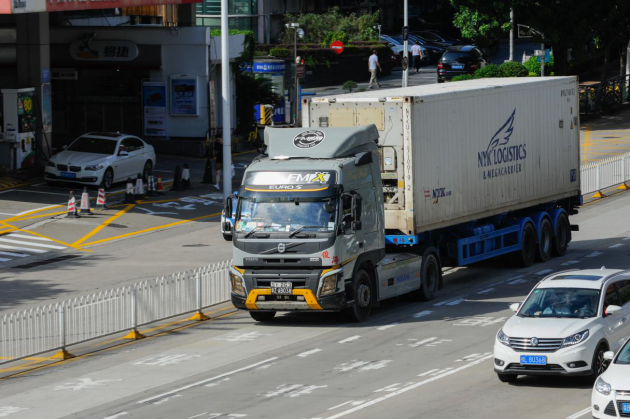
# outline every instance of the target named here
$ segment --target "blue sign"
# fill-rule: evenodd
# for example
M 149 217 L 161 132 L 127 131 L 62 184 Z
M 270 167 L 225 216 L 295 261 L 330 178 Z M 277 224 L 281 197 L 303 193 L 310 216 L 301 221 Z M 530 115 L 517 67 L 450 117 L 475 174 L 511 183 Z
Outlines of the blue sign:
M 243 62 L 239 64 L 239 68 L 241 72 L 252 72 L 252 62 Z
M 261 61 L 257 62 L 253 62 L 252 71 L 255 73 L 283 73 L 285 70 L 285 65 L 284 61 Z
M 41 71 L 41 82 L 44 83 L 49 83 L 51 79 L 50 78 L 50 69 L 48 68 L 42 68 Z
M 478 168 L 484 168 L 483 173 L 483 179 L 489 179 L 522 172 L 522 164 L 519 162 L 527 158 L 526 144 L 509 144 L 514 131 L 515 109 L 503 125 L 492 137 L 486 151 L 478 152 Z
M 546 63 L 550 62 L 550 50 L 546 48 L 544 58 L 544 62 Z M 540 64 L 541 61 L 541 56 L 537 56 L 537 59 Z

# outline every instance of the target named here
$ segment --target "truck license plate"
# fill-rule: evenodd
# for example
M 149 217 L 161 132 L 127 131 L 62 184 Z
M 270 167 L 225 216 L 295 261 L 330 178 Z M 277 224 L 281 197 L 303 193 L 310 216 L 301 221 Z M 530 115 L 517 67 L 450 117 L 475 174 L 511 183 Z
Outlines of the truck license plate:
M 290 282 L 271 282 L 271 288 L 272 294 L 292 295 L 292 283 Z

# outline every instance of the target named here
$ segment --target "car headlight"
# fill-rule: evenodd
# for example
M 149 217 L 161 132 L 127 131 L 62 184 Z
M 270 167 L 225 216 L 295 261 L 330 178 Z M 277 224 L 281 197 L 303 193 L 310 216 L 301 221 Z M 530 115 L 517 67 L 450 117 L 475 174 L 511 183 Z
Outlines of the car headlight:
M 509 337 L 500 329 L 498 333 L 497 334 L 497 340 L 501 343 L 507 346 L 510 346 L 509 339 Z
M 598 378 L 595 385 L 595 389 L 600 393 L 604 395 L 609 395 L 611 392 L 611 385 L 607 383 L 600 377 L 598 377 Z
M 588 338 L 589 334 L 589 330 L 588 329 L 570 336 L 564 339 L 562 344 L 562 348 L 567 347 L 573 346 L 583 342 L 584 341 Z
M 337 287 L 337 282 L 341 273 L 337 273 L 328 276 L 322 279 L 322 286 L 319 293 L 320 297 L 331 294 L 335 292 Z
M 48 161 L 47 164 L 48 167 L 53 167 L 53 168 L 55 167 L 55 163 L 51 161 Z
M 243 283 L 243 279 L 239 276 L 233 273 L 230 273 L 230 277 L 232 289 L 232 293 L 243 296 L 246 296 L 246 291 Z
M 96 164 L 98 165 L 93 165 L 85 166 L 84 170 L 89 171 L 96 171 L 100 170 L 104 168 L 104 165 L 100 164 Z

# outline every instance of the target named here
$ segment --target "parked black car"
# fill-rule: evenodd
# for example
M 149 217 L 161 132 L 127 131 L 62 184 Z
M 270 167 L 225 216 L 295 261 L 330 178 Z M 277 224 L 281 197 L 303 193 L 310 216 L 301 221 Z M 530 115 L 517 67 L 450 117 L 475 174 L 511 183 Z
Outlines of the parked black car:
M 410 33 L 421 38 L 436 45 L 447 47 L 463 43 L 461 40 L 453 38 L 442 33 L 437 31 L 431 30 L 424 30 L 422 31 L 414 31 Z
M 487 57 L 483 54 L 479 48 L 471 45 L 457 45 L 448 47 L 438 62 L 437 77 L 437 82 L 441 83 L 458 75 L 467 74 L 473 74 L 479 68 L 484 67 L 487 63 Z

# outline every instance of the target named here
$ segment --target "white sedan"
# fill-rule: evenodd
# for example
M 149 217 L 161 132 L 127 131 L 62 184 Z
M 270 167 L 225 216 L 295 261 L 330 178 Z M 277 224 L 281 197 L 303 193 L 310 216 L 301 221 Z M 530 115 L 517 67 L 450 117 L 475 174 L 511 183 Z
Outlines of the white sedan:
M 60 182 L 70 182 L 103 187 L 108 190 L 114 183 L 124 181 L 129 178 L 135 179 L 139 174 L 145 176 L 152 172 L 156 159 L 154 148 L 139 138 L 134 136 L 118 133 L 88 133 L 79 137 L 61 152 L 53 156 L 47 163 L 45 170 L 45 179 L 47 183 Z
M 621 349 L 616 357 L 612 351 L 604 353 L 604 359 L 611 361 L 610 365 L 604 373 L 597 378 L 592 393 L 592 404 L 591 402 L 592 416 L 595 418 L 607 418 L 630 417 L 630 340 Z

